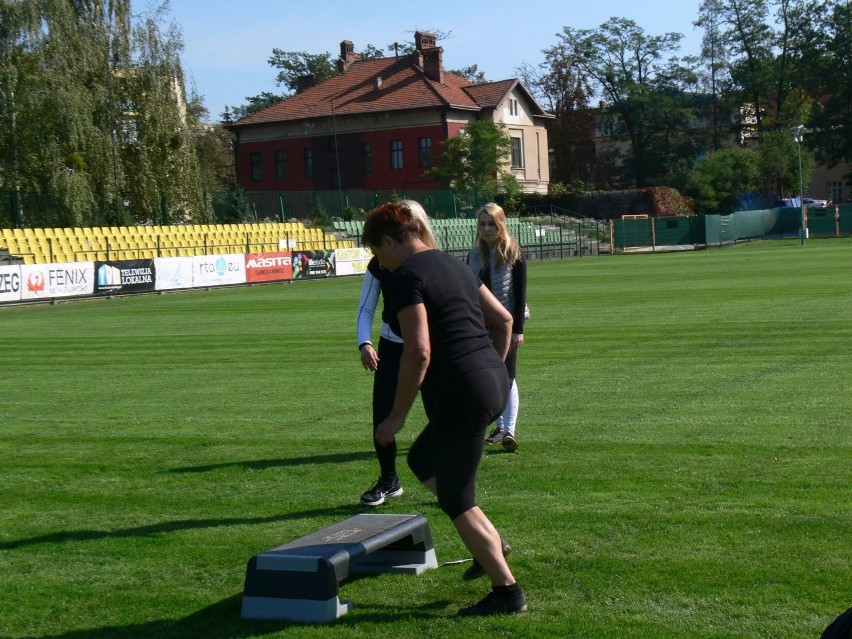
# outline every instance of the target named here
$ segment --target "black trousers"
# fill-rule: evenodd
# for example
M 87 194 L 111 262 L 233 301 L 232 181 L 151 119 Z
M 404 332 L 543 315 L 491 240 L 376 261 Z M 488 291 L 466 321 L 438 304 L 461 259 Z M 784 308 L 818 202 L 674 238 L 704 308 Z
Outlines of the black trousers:
M 372 402 L 373 414 L 373 432 L 374 436 L 377 427 L 392 411 L 396 393 L 400 363 L 403 349 L 403 344 L 380 338 L 378 349 L 379 362 L 374 378 Z M 374 441 L 375 452 L 380 466 L 381 478 L 387 482 L 393 482 L 397 477 L 396 465 L 397 449 L 396 442 L 386 446 L 381 446 Z
M 408 465 L 422 483 L 435 477 L 438 505 L 452 520 L 477 505 L 475 487 L 476 474 L 481 460 L 486 429 L 502 411 L 506 404 L 510 385 L 505 365 L 501 362 L 500 366 L 463 373 L 445 373 L 436 378 L 430 377 L 421 389 L 428 422 L 409 450 Z

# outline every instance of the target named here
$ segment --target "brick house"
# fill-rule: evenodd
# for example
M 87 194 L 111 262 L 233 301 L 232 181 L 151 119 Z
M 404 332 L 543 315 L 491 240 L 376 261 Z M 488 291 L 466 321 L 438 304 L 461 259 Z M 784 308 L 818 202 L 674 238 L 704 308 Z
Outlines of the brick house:
M 442 187 L 422 174 L 438 161 L 443 141 L 459 133 L 467 124 L 481 119 L 505 124 L 514 144 L 504 170 L 513 172 L 526 192 L 546 192 L 549 180 L 547 135 L 543 121 L 554 116 L 545 113 L 517 78 L 478 85 L 443 69 L 442 48 L 437 46 L 434 34 L 415 33 L 415 51 L 408 55 L 361 61 L 351 41 L 342 41 L 338 66 L 340 73 L 318 85 L 308 76 L 294 95 L 228 126 L 235 133 L 238 181 L 246 191 L 401 190 L 434 190 Z

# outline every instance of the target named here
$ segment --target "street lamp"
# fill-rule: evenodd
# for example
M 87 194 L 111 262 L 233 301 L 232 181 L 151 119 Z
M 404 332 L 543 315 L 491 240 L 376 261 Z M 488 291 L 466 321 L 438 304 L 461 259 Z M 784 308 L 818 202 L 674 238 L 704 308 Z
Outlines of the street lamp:
M 800 237 L 801 245 L 804 245 L 807 233 L 807 229 L 805 215 L 805 209 L 803 193 L 803 178 L 801 154 L 801 144 L 805 130 L 804 125 L 798 125 L 791 128 L 794 140 L 797 144 L 800 185 L 800 198 L 801 222 Z

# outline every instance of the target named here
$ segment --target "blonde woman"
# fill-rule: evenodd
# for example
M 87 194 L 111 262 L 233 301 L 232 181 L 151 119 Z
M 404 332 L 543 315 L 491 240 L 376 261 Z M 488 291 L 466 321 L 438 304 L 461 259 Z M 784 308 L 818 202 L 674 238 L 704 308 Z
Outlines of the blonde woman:
M 485 441 L 489 444 L 501 443 L 505 451 L 510 452 L 517 450 L 518 442 L 515 430 L 519 406 L 519 399 L 516 377 L 517 353 L 524 340 L 524 326 L 526 302 L 527 271 L 520 247 L 508 228 L 506 215 L 502 207 L 494 203 L 487 203 L 477 211 L 477 228 L 475 244 L 468 257 L 468 263 L 482 281 L 513 317 L 513 325 L 510 349 L 505 361 L 511 384 L 509 399 L 503 413 L 496 419 L 494 430 Z
M 389 299 L 387 289 L 390 272 L 380 267 L 378 259 L 374 256 L 369 263 L 363 282 L 356 323 L 358 344 L 362 364 L 365 370 L 375 372 L 372 397 L 373 431 L 390 414 L 395 397 L 403 342 L 397 318 Z M 374 437 L 374 447 L 380 467 L 380 477 L 361 497 L 361 504 L 373 507 L 381 505 L 388 498 L 396 498 L 404 493 L 396 471 L 397 448 L 395 442 L 387 446 L 377 445 Z M 430 248 L 438 248 L 427 214 L 421 205 L 413 200 L 404 200 L 398 203 L 411 213 L 419 225 L 421 241 Z M 383 299 L 382 321 L 377 351 L 371 342 L 373 322 L 380 295 Z

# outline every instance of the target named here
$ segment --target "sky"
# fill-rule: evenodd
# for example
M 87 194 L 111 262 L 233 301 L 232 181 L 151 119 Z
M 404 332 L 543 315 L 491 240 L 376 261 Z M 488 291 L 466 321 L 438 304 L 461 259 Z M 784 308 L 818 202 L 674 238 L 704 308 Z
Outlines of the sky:
M 577 29 L 596 28 L 613 17 L 631 18 L 650 36 L 676 31 L 684 35 L 680 55 L 698 53 L 702 32 L 691 25 L 697 17 L 700 0 L 594 0 L 586 3 L 573 0 L 436 0 L 401 1 L 373 0 L 358 3 L 351 0 L 255 0 L 243 2 L 215 0 L 171 0 L 168 16 L 182 31 L 184 39 L 183 65 L 187 80 L 187 90 L 200 94 L 213 122 L 218 120 L 225 107 L 246 104 L 246 98 L 263 92 L 284 93 L 275 83 L 276 70 L 267 63 L 274 47 L 286 51 L 329 52 L 337 59 L 341 40 L 352 40 L 357 52 L 369 43 L 382 49 L 392 42 L 413 42 L 414 30 L 450 33 L 450 37 L 442 40 L 444 67 L 452 70 L 476 64 L 488 82 L 517 77 L 516 69 L 525 64 L 536 66 L 544 60 L 542 50 L 555 45 L 564 25 Z M 152 0 L 132 0 L 134 13 L 150 9 Z

